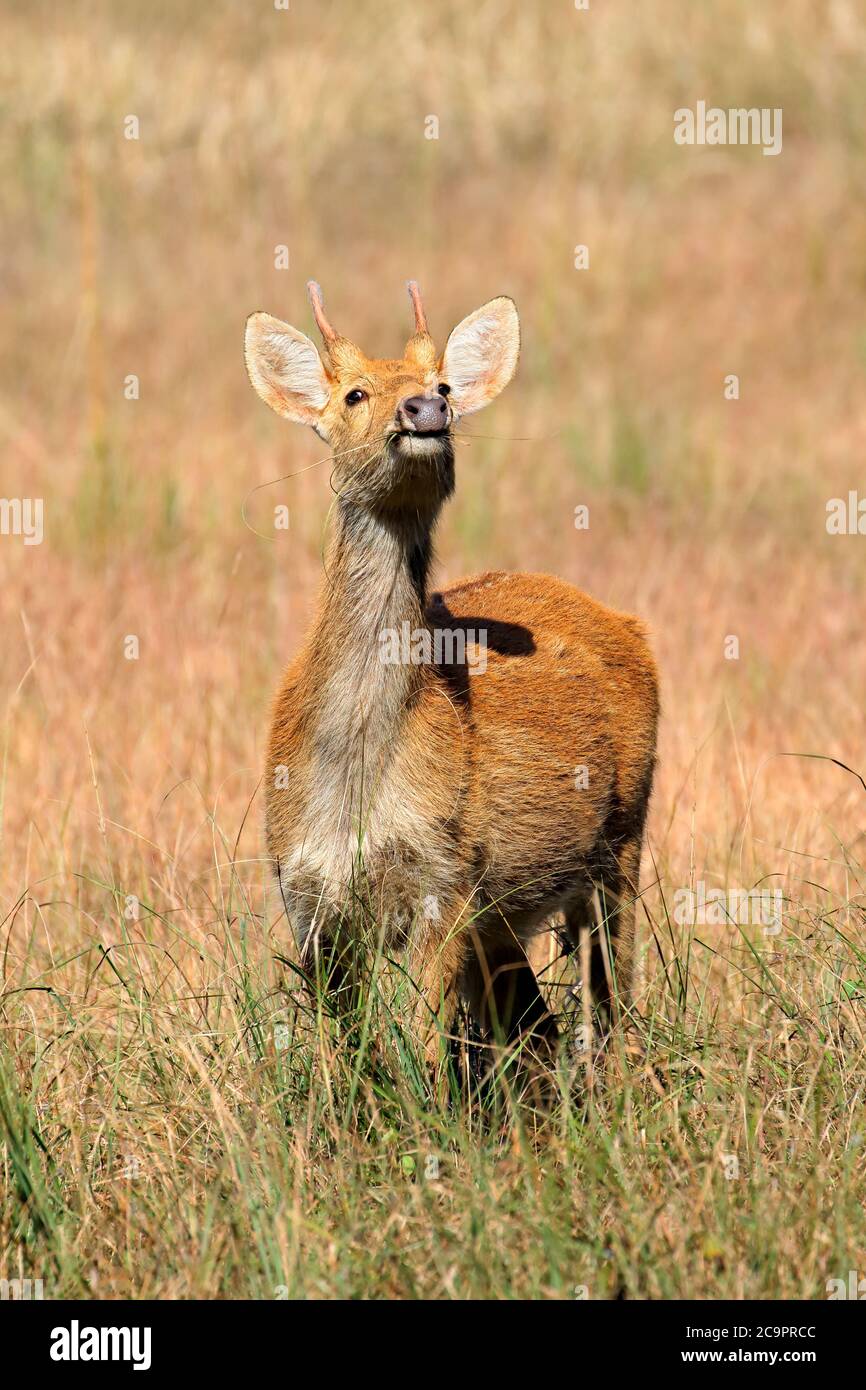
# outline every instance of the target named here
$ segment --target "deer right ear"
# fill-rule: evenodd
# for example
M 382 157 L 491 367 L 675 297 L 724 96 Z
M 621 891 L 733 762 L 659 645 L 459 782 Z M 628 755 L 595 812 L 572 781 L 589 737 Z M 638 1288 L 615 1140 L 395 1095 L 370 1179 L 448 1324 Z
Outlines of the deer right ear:
M 442 367 L 443 380 L 451 387 L 449 401 L 456 415 L 466 415 L 482 408 L 496 397 L 510 381 L 516 368 L 520 346 L 520 330 L 516 307 L 510 298 L 500 297 L 487 303 L 466 318 L 451 331 L 443 356 Z
M 297 423 L 315 426 L 330 396 L 330 383 L 319 353 L 312 341 L 295 328 L 263 312 L 256 312 L 247 319 L 245 337 L 245 362 L 250 381 L 260 398 L 278 414 Z

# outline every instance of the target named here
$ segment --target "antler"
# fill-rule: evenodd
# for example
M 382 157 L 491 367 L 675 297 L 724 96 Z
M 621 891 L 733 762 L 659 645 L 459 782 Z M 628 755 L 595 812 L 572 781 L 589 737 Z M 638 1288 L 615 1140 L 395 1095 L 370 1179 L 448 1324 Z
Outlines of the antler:
M 321 288 L 317 282 L 310 280 L 307 285 L 308 293 L 315 320 L 324 341 L 329 346 L 336 342 L 338 335 L 325 316 Z
M 428 334 L 428 328 L 423 306 L 420 289 L 417 281 L 412 280 L 407 283 L 408 291 L 413 307 L 415 319 L 415 334 Z

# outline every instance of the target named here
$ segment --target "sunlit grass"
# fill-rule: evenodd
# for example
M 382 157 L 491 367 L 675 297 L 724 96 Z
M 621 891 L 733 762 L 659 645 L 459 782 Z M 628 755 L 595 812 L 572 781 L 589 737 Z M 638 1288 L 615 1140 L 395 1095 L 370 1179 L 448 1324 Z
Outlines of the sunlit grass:
M 382 977 L 363 990 L 349 1015 L 309 988 L 248 903 L 257 895 L 256 875 L 224 865 L 209 894 L 234 903 L 229 920 L 217 909 L 204 935 L 192 940 L 198 913 L 183 902 L 169 914 L 140 903 L 138 920 L 109 927 L 130 886 L 87 885 L 103 927 L 70 958 L 29 964 L 5 983 L 0 1101 L 6 1185 L 1 1234 L 9 1256 L 55 1295 L 88 1292 L 145 1296 L 748 1297 L 820 1297 L 827 1279 L 856 1267 L 866 1230 L 862 1199 L 865 1136 L 858 1104 L 864 1082 L 862 903 L 787 902 L 778 936 L 746 928 L 677 928 L 659 892 L 647 892 L 649 985 L 629 1026 L 601 1055 L 564 1044 L 548 1111 L 535 1110 L 512 1065 L 481 1093 L 451 1061 L 432 1077 Z

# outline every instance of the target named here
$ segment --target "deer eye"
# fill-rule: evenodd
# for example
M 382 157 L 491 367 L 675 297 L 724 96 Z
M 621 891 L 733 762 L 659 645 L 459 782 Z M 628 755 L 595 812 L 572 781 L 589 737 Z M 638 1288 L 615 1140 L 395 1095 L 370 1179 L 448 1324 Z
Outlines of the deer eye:
M 437 389 L 439 394 L 444 397 L 446 397 L 450 394 L 451 388 L 447 383 L 440 383 Z
M 345 398 L 345 403 L 350 406 L 354 406 L 367 399 L 368 395 L 365 391 L 356 388 L 349 392 Z

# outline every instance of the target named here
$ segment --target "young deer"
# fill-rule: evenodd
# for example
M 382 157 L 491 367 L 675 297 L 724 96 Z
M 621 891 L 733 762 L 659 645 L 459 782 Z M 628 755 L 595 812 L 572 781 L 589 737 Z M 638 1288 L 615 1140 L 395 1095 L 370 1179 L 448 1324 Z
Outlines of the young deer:
M 317 284 L 308 287 L 326 358 L 302 332 L 262 312 L 247 321 L 245 351 L 248 374 L 257 393 L 277 414 L 311 427 L 333 449 L 337 502 L 318 615 L 276 698 L 267 771 L 267 839 L 288 918 L 305 953 L 342 946 L 361 869 L 372 911 L 390 949 L 400 946 L 423 1005 L 425 1047 L 433 1058 L 460 996 L 485 1036 L 512 1037 L 527 1029 L 547 1044 L 557 1033 L 523 949 L 552 913 L 562 910 L 570 943 L 591 932 L 590 988 L 601 1010 L 629 999 L 641 848 L 654 765 L 658 703 L 655 667 L 641 625 L 552 576 L 491 572 L 431 594 L 432 530 L 454 486 L 453 431 L 457 420 L 491 402 L 513 377 L 519 352 L 519 324 L 514 302 L 502 296 L 482 306 L 454 328 L 440 356 L 428 331 L 417 284 L 409 284 L 416 324 L 401 360 L 371 359 L 329 325 Z M 394 633 L 412 637 L 396 661 L 387 646 Z

